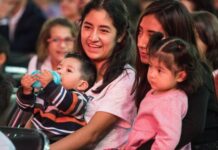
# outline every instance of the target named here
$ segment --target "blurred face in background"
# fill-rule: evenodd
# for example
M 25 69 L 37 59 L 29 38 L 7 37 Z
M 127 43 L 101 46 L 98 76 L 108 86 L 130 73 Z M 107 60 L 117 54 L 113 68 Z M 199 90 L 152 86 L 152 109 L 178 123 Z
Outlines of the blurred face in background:
M 80 15 L 79 9 L 80 1 L 81 0 L 60 0 L 60 8 L 63 16 L 71 20 L 74 20 L 79 19 Z
M 80 2 L 79 6 L 80 12 L 82 11 L 86 4 L 90 2 L 92 0 L 80 0 Z
M 73 51 L 74 43 L 74 39 L 71 34 L 70 29 L 64 26 L 59 25 L 55 25 L 57 26 L 52 27 L 50 31 L 50 38 L 46 40 L 49 44 L 48 45 L 48 53 L 50 57 L 53 64 L 57 64 L 61 62 L 59 61 L 62 61 L 66 54 L 72 51 Z
M 11 15 L 11 14 L 15 8 L 15 7 L 19 2 L 21 0 L 0 0 L 0 19 Z

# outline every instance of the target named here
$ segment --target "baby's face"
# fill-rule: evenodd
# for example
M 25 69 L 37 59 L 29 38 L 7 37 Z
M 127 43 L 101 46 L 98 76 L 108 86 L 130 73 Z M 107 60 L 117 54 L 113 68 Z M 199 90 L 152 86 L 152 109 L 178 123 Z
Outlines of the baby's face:
M 81 82 L 82 81 L 81 76 L 81 63 L 78 59 L 74 58 L 66 58 L 61 61 L 61 63 L 57 66 L 57 70 L 56 71 L 60 74 L 61 78 L 61 80 L 63 87 L 69 90 L 70 89 L 77 89 L 77 88 Z

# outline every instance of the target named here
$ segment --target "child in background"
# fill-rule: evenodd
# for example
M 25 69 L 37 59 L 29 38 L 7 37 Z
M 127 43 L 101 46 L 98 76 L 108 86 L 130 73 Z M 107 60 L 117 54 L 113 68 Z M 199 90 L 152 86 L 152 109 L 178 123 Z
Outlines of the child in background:
M 74 52 L 74 48 L 75 46 L 74 44 L 77 32 L 77 30 L 76 26 L 66 19 L 64 18 L 53 18 L 48 20 L 44 23 L 42 28 L 40 32 L 37 44 L 37 55 L 34 55 L 31 59 L 28 65 L 28 72 L 30 75 L 33 71 L 38 70 L 56 70 L 56 67 L 65 56 L 66 54 L 70 52 Z
M 51 143 L 58 140 L 63 137 L 71 133 L 85 125 L 86 123 L 84 120 L 84 113 L 86 109 L 86 105 L 88 100 L 86 95 L 83 93 L 87 90 L 93 85 L 96 79 L 96 70 L 95 65 L 80 55 L 76 53 L 72 53 L 67 55 L 65 59 L 63 59 L 57 67 L 57 72 L 61 77 L 61 86 L 54 83 L 52 75 L 50 71 L 44 70 L 40 73 L 36 75 L 31 75 L 27 74 L 22 77 L 21 82 L 21 88 L 18 89 L 17 96 L 17 102 L 21 109 L 27 111 L 31 111 L 33 114 L 33 118 L 31 118 L 32 126 L 34 128 L 41 129 L 45 133 L 46 133 Z M 43 89 L 37 94 L 37 96 L 33 93 L 33 89 L 32 85 L 37 79 L 41 84 Z
M 147 142 L 152 139 L 154 140 L 151 149 L 169 150 L 173 150 L 177 145 L 179 141 L 181 133 L 182 120 L 186 114 L 188 107 L 188 99 L 186 93 L 191 93 L 195 91 L 203 82 L 200 76 L 198 76 L 201 70 L 199 61 L 193 52 L 193 47 L 188 43 L 178 38 L 167 38 L 163 39 L 163 35 L 160 33 L 155 33 L 151 38 L 148 48 L 149 50 L 148 54 L 149 56 L 149 67 L 147 77 L 152 89 L 148 92 L 146 96 L 140 105 L 138 114 L 135 121 L 127 143 L 124 147 L 127 150 L 131 149 L 132 150 L 139 148 L 143 143 Z

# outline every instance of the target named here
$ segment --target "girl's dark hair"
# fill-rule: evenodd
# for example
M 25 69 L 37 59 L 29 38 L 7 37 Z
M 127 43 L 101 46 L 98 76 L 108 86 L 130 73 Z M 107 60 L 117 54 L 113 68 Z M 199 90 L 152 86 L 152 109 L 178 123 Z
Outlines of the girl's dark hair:
M 108 14 L 112 20 L 113 24 L 116 29 L 117 33 L 116 39 L 117 37 L 117 39 L 123 36 L 121 42 L 117 42 L 115 46 L 111 55 L 105 63 L 101 69 L 106 68 L 106 70 L 103 76 L 103 83 L 98 88 L 94 90 L 95 93 L 99 93 L 109 84 L 114 80 L 123 72 L 125 64 L 129 64 L 134 65 L 135 63 L 135 52 L 133 40 L 130 32 L 129 23 L 129 18 L 126 6 L 125 5 L 122 0 L 93 0 L 88 3 L 84 9 L 81 16 L 81 27 L 83 23 L 83 22 L 87 15 L 91 10 L 105 10 Z M 82 54 L 86 55 L 83 49 L 81 42 L 81 28 L 78 37 L 78 49 L 80 49 Z
M 78 53 L 74 52 L 75 53 L 69 53 L 64 57 L 67 58 L 74 58 L 80 61 L 81 63 L 81 69 L 80 67 L 81 75 L 82 75 L 81 78 L 88 82 L 89 86 L 89 87 L 86 91 L 93 86 L 95 82 L 97 77 L 97 73 L 96 68 L 93 62 L 92 62 L 86 57 L 83 56 Z
M 161 25 L 163 29 L 165 32 L 166 36 L 170 37 L 171 36 L 178 37 L 194 45 L 196 45 L 195 33 L 194 28 L 194 24 L 191 16 L 185 6 L 178 1 L 174 0 L 154 0 L 144 11 L 141 16 L 139 20 L 136 35 L 138 35 L 139 31 L 139 26 L 144 16 L 153 15 L 154 15 Z M 135 95 L 136 103 L 137 107 L 138 107 L 141 101 L 145 96 L 148 91 L 150 90 L 150 86 L 147 80 L 146 76 L 148 69 L 148 65 L 146 64 L 142 64 L 141 60 L 137 58 L 136 65 L 136 79 L 133 87 L 132 92 L 136 91 Z M 199 55 L 197 50 L 193 48 L 195 55 Z M 139 51 L 137 47 L 137 57 L 140 58 Z M 136 38 L 136 44 L 138 41 L 136 36 Z
M 148 50 L 149 58 L 157 58 L 159 62 L 163 63 L 170 70 L 174 73 L 176 74 L 180 71 L 185 71 L 187 76 L 186 77 L 184 81 L 178 83 L 176 88 L 180 89 L 184 91 L 188 94 L 190 94 L 194 92 L 203 84 L 202 73 L 202 67 L 201 62 L 194 52 L 195 51 L 196 51 L 194 46 L 183 40 L 179 38 L 174 37 L 170 37 L 163 39 L 163 34 L 158 32 L 152 35 L 150 40 L 148 44 Z M 176 65 L 176 70 L 175 68 Z
M 213 14 L 209 12 L 205 11 L 197 11 L 192 13 L 192 16 L 195 23 L 195 26 L 198 36 L 200 39 L 207 47 L 205 54 L 206 58 L 208 62 L 212 68 L 214 70 L 218 69 L 218 21 L 217 17 Z

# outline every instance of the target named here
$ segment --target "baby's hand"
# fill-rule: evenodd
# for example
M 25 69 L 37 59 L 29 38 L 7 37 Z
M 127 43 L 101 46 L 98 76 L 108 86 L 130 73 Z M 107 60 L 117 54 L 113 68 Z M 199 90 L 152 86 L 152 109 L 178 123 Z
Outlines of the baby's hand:
M 23 93 L 27 95 L 30 94 L 31 94 L 33 87 L 32 89 L 32 84 L 36 81 L 35 77 L 27 74 L 25 74 L 21 79 L 21 85 L 23 88 Z
M 41 84 L 43 88 L 47 86 L 49 82 L 51 82 L 53 79 L 52 73 L 51 72 L 47 70 L 45 70 L 41 71 L 39 74 L 35 75 L 37 76 L 37 79 Z

